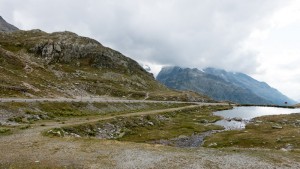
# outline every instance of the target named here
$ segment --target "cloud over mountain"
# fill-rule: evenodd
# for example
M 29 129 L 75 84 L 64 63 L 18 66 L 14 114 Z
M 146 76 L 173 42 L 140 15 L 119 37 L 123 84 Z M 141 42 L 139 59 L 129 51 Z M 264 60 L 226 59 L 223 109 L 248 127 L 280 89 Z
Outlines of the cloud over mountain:
M 276 73 L 271 71 L 279 69 L 277 65 L 282 63 L 282 59 L 272 59 L 282 51 L 282 46 L 273 42 L 281 42 L 282 37 L 287 37 L 279 31 L 292 32 L 278 29 L 276 25 L 279 21 L 286 27 L 294 21 L 300 22 L 297 12 L 300 6 L 297 0 L 253 0 L 249 1 L 231 0 L 222 1 L 216 0 L 167 0 L 163 1 L 157 0 L 138 1 L 134 0 L 90 0 L 80 1 L 66 0 L 62 1 L 58 0 L 49 1 L 43 0 L 29 0 L 25 3 L 21 0 L 1 0 L 0 5 L 0 10 L 5 19 L 22 29 L 28 29 L 39 28 L 48 32 L 68 30 L 84 36 L 92 37 L 112 48 L 116 49 L 138 61 L 161 65 L 177 65 L 185 67 L 196 67 L 200 68 L 213 67 L 255 75 L 259 75 L 259 79 L 270 82 L 275 86 L 288 92 L 290 88 L 280 85 L 288 82 L 282 79 L 271 80 Z M 272 52 L 267 53 L 267 44 L 271 44 L 269 40 L 261 41 L 268 38 L 274 25 L 279 32 L 272 33 Z M 295 57 L 300 53 L 295 46 L 290 51 L 295 51 Z M 291 56 L 286 53 L 282 53 L 284 59 Z M 291 46 L 289 41 L 284 41 L 287 46 Z M 292 86 L 300 86 L 298 81 Z M 289 76 L 294 79 L 295 74 Z

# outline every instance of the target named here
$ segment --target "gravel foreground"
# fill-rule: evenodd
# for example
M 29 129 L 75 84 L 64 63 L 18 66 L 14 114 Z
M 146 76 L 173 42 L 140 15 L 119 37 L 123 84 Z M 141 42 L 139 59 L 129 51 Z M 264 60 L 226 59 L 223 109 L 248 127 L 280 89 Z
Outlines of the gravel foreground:
M 52 126 L 40 127 L 29 129 L 13 135 L 0 137 L 0 168 L 96 168 L 118 168 L 122 169 L 141 168 L 193 168 L 197 169 L 206 168 L 268 168 L 272 169 L 277 168 L 300 168 L 300 153 L 294 152 L 285 152 L 278 150 L 242 149 L 222 149 L 194 148 L 180 148 L 149 144 L 144 144 L 106 140 L 101 140 L 85 138 L 53 138 L 42 136 L 41 131 Z

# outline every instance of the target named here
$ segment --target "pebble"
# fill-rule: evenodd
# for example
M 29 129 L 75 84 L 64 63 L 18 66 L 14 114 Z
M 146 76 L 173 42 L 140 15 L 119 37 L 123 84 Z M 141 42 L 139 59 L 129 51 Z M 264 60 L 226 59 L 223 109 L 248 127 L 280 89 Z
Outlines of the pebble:
M 284 127 L 277 125 L 272 126 L 273 129 L 282 129 Z

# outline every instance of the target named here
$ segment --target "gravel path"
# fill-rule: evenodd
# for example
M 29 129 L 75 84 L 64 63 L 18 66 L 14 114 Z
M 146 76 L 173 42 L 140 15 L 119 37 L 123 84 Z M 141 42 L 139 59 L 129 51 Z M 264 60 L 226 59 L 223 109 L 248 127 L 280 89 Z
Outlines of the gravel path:
M 104 102 L 131 103 L 188 103 L 202 105 L 229 105 L 226 103 L 212 103 L 196 102 L 192 102 L 172 101 L 164 101 L 148 100 L 144 100 L 147 99 L 147 95 L 146 98 L 143 100 L 131 100 L 115 98 L 107 97 L 87 97 L 67 98 L 29 98 L 31 99 L 25 98 L 0 98 L 0 102 Z
M 195 148 L 180 148 L 158 145 L 123 142 L 108 140 L 101 140 L 90 138 L 53 138 L 41 136 L 41 132 L 51 128 L 109 119 L 117 116 L 110 117 L 100 117 L 88 120 L 85 118 L 78 118 L 70 119 L 63 124 L 56 122 L 37 122 L 30 128 L 8 136 L 0 136 L 0 168 L 96 168 L 120 168 L 124 169 L 137 168 L 231 168 L 300 168 L 300 159 L 299 154 L 295 153 L 278 151 L 264 150 L 234 149 L 219 149 Z M 187 108 L 192 106 L 168 109 L 118 115 L 119 116 L 132 116 L 140 114 L 153 114 L 162 112 L 171 111 Z M 42 123 L 47 126 L 41 126 Z

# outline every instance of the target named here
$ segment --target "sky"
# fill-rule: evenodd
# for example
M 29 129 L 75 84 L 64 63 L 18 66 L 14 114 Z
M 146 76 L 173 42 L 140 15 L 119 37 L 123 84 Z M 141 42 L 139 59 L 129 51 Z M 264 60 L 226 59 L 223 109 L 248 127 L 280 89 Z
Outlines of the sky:
M 236 72 L 242 72 L 268 84 L 294 100 L 300 101 L 300 51 L 300 0 L 294 0 L 50 0 L 0 0 L 0 15 L 8 22 L 23 30 L 38 29 L 48 32 L 63 31 L 67 30 L 77 33 L 78 35 L 90 37 L 97 40 L 104 45 L 119 51 L 125 55 L 143 64 L 149 65 L 156 75 L 162 66 L 174 65 L 202 69 L 208 67 L 214 67 Z

